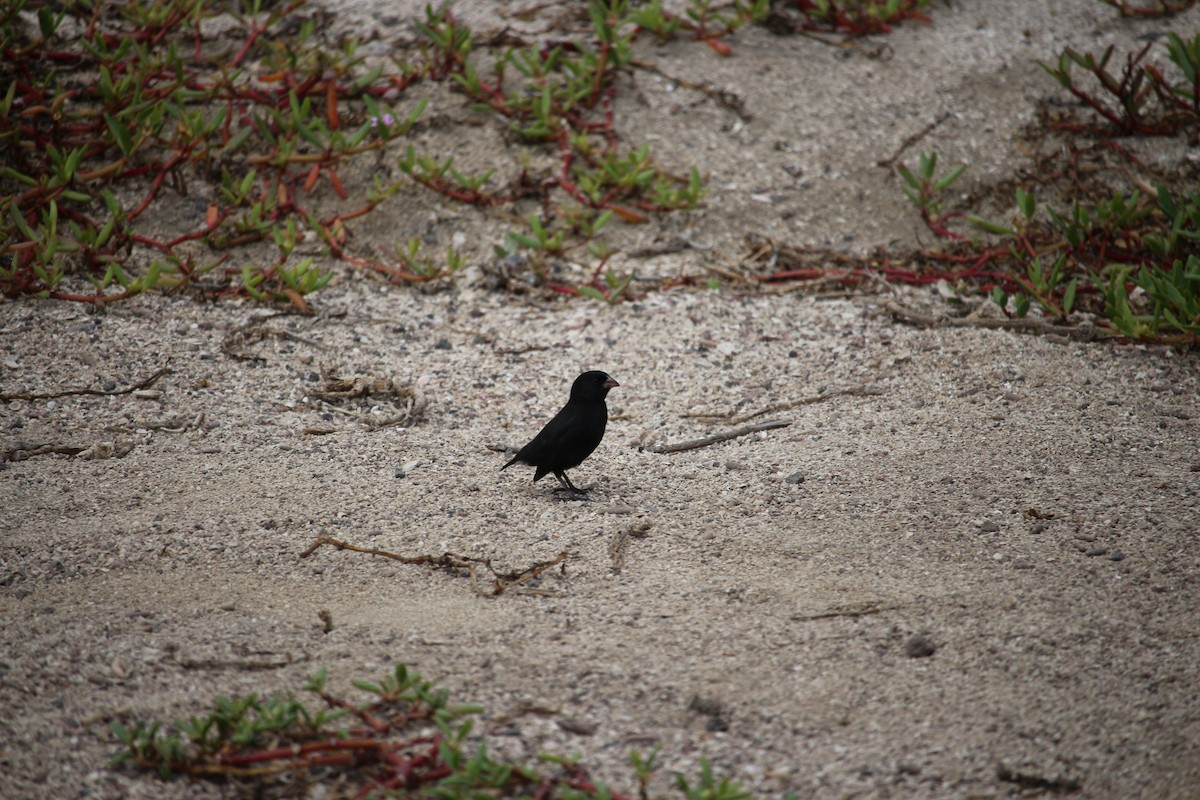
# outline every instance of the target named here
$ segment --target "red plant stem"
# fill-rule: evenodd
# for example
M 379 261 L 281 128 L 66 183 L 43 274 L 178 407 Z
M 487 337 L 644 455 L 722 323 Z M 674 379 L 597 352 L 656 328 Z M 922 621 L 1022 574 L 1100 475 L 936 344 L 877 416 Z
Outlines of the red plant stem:
M 502 202 L 502 198 L 497 198 L 472 190 L 461 190 L 448 184 L 440 178 L 425 178 L 412 175 L 413 180 L 451 199 L 477 206 L 489 206 L 496 205 Z
M 370 213 L 377 207 L 377 203 L 368 203 L 368 204 L 352 211 L 344 213 L 337 214 L 336 217 L 321 221 L 322 225 L 328 226 L 333 224 L 335 220 L 339 220 L 343 223 Z
M 206 224 L 202 230 L 182 235 L 165 243 L 137 234 L 131 234 L 130 239 L 138 243 L 155 248 L 165 253 L 169 252 L 179 245 L 185 242 L 205 238 L 218 228 L 233 212 L 233 208 L 227 208 L 219 212 L 215 220 L 210 224 Z
M 247 36 L 246 40 L 232 61 L 230 66 L 236 69 L 246 57 L 260 35 L 265 32 L 265 27 L 259 27 L 253 24 Z
M 547 777 L 542 780 L 539 784 L 533 795 L 531 800 L 547 800 L 550 796 L 552 790 L 555 784 L 551 779 Z
M 61 292 L 50 292 L 49 297 L 53 299 L 75 302 L 80 302 L 89 303 L 97 307 L 101 307 L 109 303 L 126 299 L 131 296 L 128 290 L 110 295 L 101 294 L 89 295 L 83 295 Z
M 432 279 L 382 264 L 343 254 L 341 260 L 352 265 L 371 269 L 398 280 L 414 283 L 425 282 Z
M 565 781 L 566 785 L 570 787 L 586 793 L 590 795 L 594 795 L 598 792 L 598 788 L 589 778 L 586 770 L 581 766 L 577 766 L 574 774 Z M 630 796 L 614 791 L 610 791 L 609 796 L 614 800 L 631 800 Z
M 222 755 L 219 759 L 220 764 L 228 766 L 239 766 L 281 760 L 289 761 L 308 760 L 309 754 L 343 750 L 356 751 L 363 755 L 370 755 L 373 759 L 379 757 L 379 750 L 394 746 L 386 741 L 364 737 L 355 739 L 332 739 L 308 743 L 297 746 L 287 746 L 248 753 Z
M 190 154 L 185 152 L 177 152 L 166 165 L 161 168 L 155 177 L 148 192 L 141 203 L 127 215 L 127 220 L 131 222 L 143 213 L 156 197 L 168 173 L 178 165 L 187 161 Z

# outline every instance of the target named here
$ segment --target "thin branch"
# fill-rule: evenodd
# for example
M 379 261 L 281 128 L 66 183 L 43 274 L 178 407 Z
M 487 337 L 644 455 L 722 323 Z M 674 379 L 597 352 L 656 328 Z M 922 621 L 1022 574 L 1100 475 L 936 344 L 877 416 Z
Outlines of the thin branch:
M 645 538 L 651 526 L 650 522 L 644 521 L 616 533 L 610 541 L 608 551 L 612 564 L 611 569 L 612 573 L 619 573 L 624 566 L 624 551 L 629 538 Z
M 172 372 L 170 368 L 163 367 L 139 383 L 121 389 L 109 390 L 85 389 L 72 389 L 46 393 L 21 393 L 0 395 L 0 401 L 21 400 L 40 400 L 82 395 L 95 396 L 119 396 L 148 388 L 158 381 L 161 377 Z
M 760 416 L 772 413 L 777 413 L 820 402 L 836 397 L 845 396 L 875 396 L 882 395 L 883 391 L 877 387 L 863 384 L 816 395 L 767 407 L 758 411 L 732 418 L 731 422 L 736 424 L 743 423 Z
M 936 119 L 921 130 L 907 137 L 890 157 L 876 162 L 878 166 L 891 169 L 906 150 L 926 136 L 938 127 L 947 119 L 952 115 L 947 111 L 942 114 Z
M 1094 324 L 1086 321 L 1077 326 L 1058 325 L 1041 319 L 1019 318 L 1015 319 L 1005 318 L 1001 319 L 977 317 L 939 319 L 910 310 L 892 301 L 884 302 L 885 309 L 900 321 L 927 327 L 974 327 L 1005 330 L 1062 337 L 1074 341 L 1090 341 L 1106 338 L 1114 338 L 1114 334 L 1096 328 Z
M 299 556 L 306 559 L 325 544 L 340 550 L 348 550 L 382 557 L 408 564 L 427 565 L 438 569 L 467 570 L 473 585 L 476 585 L 476 567 L 483 567 L 493 575 L 493 584 L 490 593 L 476 587 L 476 591 L 482 594 L 498 595 L 510 589 L 520 593 L 547 594 L 545 590 L 527 589 L 522 585 L 539 576 L 552 567 L 562 564 L 575 554 L 562 550 L 555 558 L 535 564 L 523 570 L 499 572 L 493 567 L 489 559 L 446 553 L 440 556 L 424 555 L 406 556 L 379 549 L 362 547 L 330 537 L 321 536 Z
M 791 401 L 769 406 L 760 410 L 739 416 L 734 416 L 732 411 L 723 413 L 698 413 L 688 414 L 683 416 L 709 421 L 727 421 L 733 424 L 740 424 L 767 414 L 777 413 L 820 402 L 836 397 L 845 396 L 875 396 L 883 394 L 882 390 L 867 384 L 860 384 Z
M 844 617 L 849 618 L 856 618 L 871 615 L 898 608 L 898 606 L 884 605 L 874 602 L 864 603 L 832 608 L 825 611 L 808 614 L 798 614 L 788 617 L 792 621 L 811 621 Z
M 661 454 L 677 453 L 705 447 L 743 436 L 759 432 L 788 426 L 792 424 L 792 420 L 774 420 L 744 427 L 698 439 L 688 441 L 676 444 L 666 445 L 649 448 L 650 452 Z

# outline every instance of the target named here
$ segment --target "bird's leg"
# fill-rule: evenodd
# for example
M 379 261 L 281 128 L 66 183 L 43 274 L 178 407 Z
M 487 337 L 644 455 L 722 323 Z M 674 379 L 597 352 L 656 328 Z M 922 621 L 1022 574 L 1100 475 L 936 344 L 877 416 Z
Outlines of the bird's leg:
M 557 470 L 554 473 L 560 484 L 563 489 L 569 491 L 574 494 L 586 494 L 587 490 L 576 487 L 567 476 L 564 470 Z

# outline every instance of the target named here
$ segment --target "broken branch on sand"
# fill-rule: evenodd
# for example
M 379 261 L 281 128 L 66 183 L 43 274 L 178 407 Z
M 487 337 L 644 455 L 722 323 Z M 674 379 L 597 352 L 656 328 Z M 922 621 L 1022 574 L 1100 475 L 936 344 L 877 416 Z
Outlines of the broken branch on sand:
M 649 448 L 651 452 L 659 454 L 676 453 L 701 448 L 743 436 L 759 432 L 788 426 L 792 424 L 792 420 L 775 420 L 746 426 L 729 431 L 675 444 L 665 445 Z
M 445 553 L 440 556 L 426 555 L 406 556 L 375 548 L 360 547 L 331 537 L 321 536 L 308 548 L 300 554 L 300 558 L 306 559 L 325 544 L 340 550 L 348 550 L 391 559 L 407 564 L 427 565 L 439 569 L 453 570 L 462 569 L 467 570 L 474 586 L 480 594 L 498 595 L 510 589 L 523 593 L 546 594 L 545 590 L 521 589 L 522 585 L 540 575 L 552 567 L 565 562 L 572 554 L 567 551 L 560 552 L 555 558 L 535 564 L 523 570 L 499 572 L 492 566 L 490 559 L 458 555 L 453 553 Z M 476 581 L 476 567 L 485 567 L 493 575 L 493 585 L 490 592 L 479 590 Z
M 1097 329 L 1094 324 L 1086 320 L 1075 326 L 1058 325 L 1042 319 L 1024 318 L 993 318 L 972 316 L 961 318 L 937 318 L 919 313 L 888 300 L 884 305 L 885 309 L 900 321 L 924 327 L 976 327 L 988 329 L 997 329 L 1036 334 L 1073 341 L 1090 341 L 1103 338 L 1111 338 L 1112 334 Z
M 0 394 L 0 401 L 53 399 L 70 396 L 118 396 L 149 388 L 163 376 L 172 372 L 170 368 L 164 367 L 155 372 L 147 378 L 137 383 L 121 389 L 106 390 L 98 389 L 68 389 L 55 392 Z

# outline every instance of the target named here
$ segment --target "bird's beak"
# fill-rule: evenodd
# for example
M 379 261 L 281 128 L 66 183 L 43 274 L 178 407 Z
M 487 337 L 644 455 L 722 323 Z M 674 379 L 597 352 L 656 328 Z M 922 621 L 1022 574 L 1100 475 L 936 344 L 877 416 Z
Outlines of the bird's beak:
M 620 385 L 619 383 L 610 377 L 604 382 L 603 386 L 605 389 L 609 389 L 619 387 Z

